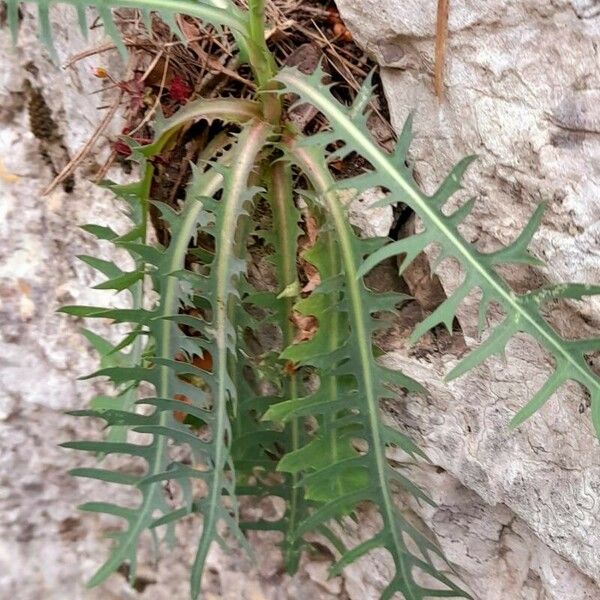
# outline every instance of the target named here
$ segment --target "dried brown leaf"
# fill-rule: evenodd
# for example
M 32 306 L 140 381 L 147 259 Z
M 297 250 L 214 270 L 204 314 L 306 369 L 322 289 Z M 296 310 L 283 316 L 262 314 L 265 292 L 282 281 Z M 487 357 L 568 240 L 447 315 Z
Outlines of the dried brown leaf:
M 291 317 L 291 321 L 295 326 L 297 331 L 294 339 L 294 343 L 299 343 L 311 340 L 316 333 L 318 326 L 318 321 L 313 315 L 304 315 L 294 310 Z

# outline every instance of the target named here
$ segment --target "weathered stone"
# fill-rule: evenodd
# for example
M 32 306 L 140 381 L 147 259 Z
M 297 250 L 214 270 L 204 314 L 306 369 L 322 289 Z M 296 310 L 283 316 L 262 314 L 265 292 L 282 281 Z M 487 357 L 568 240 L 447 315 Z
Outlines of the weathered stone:
M 103 279 L 75 258 L 79 253 L 120 261 L 124 258 L 108 244 L 98 244 L 77 226 L 87 223 L 106 225 L 123 232 L 128 224 L 111 194 L 78 176 L 74 192 L 68 195 L 60 186 L 46 198 L 39 194 L 54 176 L 40 153 L 39 143 L 30 130 L 22 81 L 27 77 L 40 88 L 72 156 L 89 139 L 101 116 L 96 107 L 106 100 L 92 94 L 100 85 L 91 75 L 92 67 L 101 64 L 118 73 L 119 63 L 106 56 L 78 63 L 74 70 L 63 71 L 52 65 L 38 43 L 33 15 L 25 7 L 18 50 L 13 51 L 8 31 L 0 31 L 0 158 L 0 433 L 0 598 L 63 600 L 169 600 L 189 597 L 189 571 L 201 525 L 198 519 L 179 525 L 178 536 L 182 543 L 164 553 L 156 566 L 149 535 L 140 546 L 136 592 L 121 574 L 114 575 L 98 588 L 86 591 L 85 583 L 107 555 L 111 542 L 104 537 L 118 522 L 76 511 L 77 504 L 93 500 L 131 503 L 130 491 L 115 489 L 100 482 L 69 477 L 67 470 L 92 463 L 94 458 L 57 447 L 62 441 L 97 437 L 99 424 L 61 414 L 65 410 L 86 407 L 91 397 L 101 391 L 98 383 L 78 382 L 77 378 L 98 368 L 96 358 L 78 331 L 83 324 L 55 313 L 61 304 L 125 305 L 126 299 L 90 288 Z M 254 600 L 309 597 L 318 600 L 338 599 L 339 581 L 324 582 L 322 568 L 302 569 L 294 579 L 281 573 L 281 558 L 273 540 L 259 535 L 254 543 L 260 563 L 255 566 L 239 554 L 226 555 L 217 547 L 209 556 L 203 597 L 214 600 Z M 57 7 L 52 10 L 58 53 L 62 61 L 92 44 L 79 38 L 71 10 Z M 111 335 L 108 323 L 86 324 L 102 335 Z M 108 151 L 107 144 L 94 156 L 99 162 Z
M 394 126 L 399 130 L 410 111 L 415 111 L 415 139 L 410 153 L 418 176 L 429 193 L 461 157 L 475 152 L 480 156 L 465 178 L 466 193 L 479 199 L 461 230 L 482 251 L 491 251 L 514 239 L 540 201 L 548 203 L 543 223 L 531 246 L 534 254 L 547 262 L 545 270 L 510 268 L 502 271 L 519 292 L 545 281 L 600 282 L 600 203 L 600 112 L 598 46 L 600 39 L 600 13 L 597 2 L 560 0 L 550 3 L 501 1 L 490 3 L 470 1 L 450 4 L 450 12 L 444 102 L 440 104 L 432 91 L 436 1 L 338 0 L 340 11 L 356 40 L 383 66 L 382 78 Z M 507 363 L 494 359 L 449 385 L 441 380 L 459 357 L 437 352 L 418 359 L 404 349 L 387 357 L 391 365 L 404 368 L 429 388 L 429 398 L 399 402 L 399 423 L 407 423 L 435 462 L 463 484 L 437 517 L 436 534 L 477 598 L 600 598 L 600 510 L 600 451 L 591 426 L 585 396 L 576 385 L 567 385 L 536 415 L 515 432 L 506 427 L 511 417 L 543 383 L 553 367 L 548 357 L 531 341 L 518 337 L 507 347 Z M 467 506 L 467 497 L 481 506 L 481 527 L 499 531 L 507 520 L 496 517 L 500 505 L 520 532 L 511 538 L 509 551 L 501 535 L 484 535 L 487 552 L 506 558 L 488 569 L 474 562 L 482 542 L 471 537 L 472 524 L 461 520 L 450 535 L 440 530 L 452 531 L 452 506 Z M 566 337 L 597 335 L 600 316 L 598 301 L 549 311 L 549 318 Z M 469 298 L 458 317 L 468 347 L 477 346 L 475 298 Z M 456 264 L 446 260 L 437 272 L 448 295 L 463 278 Z M 463 193 L 449 204 L 454 209 L 466 197 Z M 490 314 L 490 324 L 500 317 Z
M 85 457 L 57 449 L 57 442 L 97 434 L 96 427 L 62 416 L 58 411 L 85 406 L 98 385 L 74 381 L 77 376 L 92 371 L 97 364 L 72 322 L 53 313 L 61 303 L 119 302 L 118 298 L 89 289 L 98 280 L 73 256 L 83 253 L 121 259 L 76 228 L 79 223 L 94 222 L 122 228 L 125 224 L 110 195 L 80 179 L 72 196 L 58 189 L 45 199 L 38 194 L 52 176 L 28 127 L 21 91 L 28 61 L 40 70 L 38 80 L 71 153 L 80 148 L 98 122 L 98 96 L 87 95 L 99 85 L 90 75 L 91 60 L 63 74 L 51 65 L 40 49 L 26 8 L 19 51 L 12 55 L 7 32 L 0 32 L 3 61 L 0 70 L 0 248 L 0 350 L 3 361 L 0 365 L 0 596 L 23 599 L 166 599 L 187 597 L 189 566 L 199 522 L 183 523 L 178 532 L 186 547 L 176 547 L 155 567 L 149 542 L 140 548 L 139 593 L 117 574 L 98 589 L 84 592 L 84 583 L 105 555 L 110 543 L 102 538 L 112 523 L 73 511 L 77 502 L 106 498 L 106 486 L 68 478 L 66 470 L 87 462 Z M 416 137 L 412 157 L 428 191 L 433 189 L 457 158 L 475 151 L 482 157 L 467 177 L 467 188 L 481 198 L 464 232 L 485 251 L 513 239 L 540 199 L 550 207 L 532 248 L 551 265 L 542 275 L 516 269 L 507 272 L 512 284 L 525 289 L 538 279 L 600 281 L 598 260 L 600 163 L 597 42 L 600 35 L 597 1 L 452 2 L 445 102 L 440 108 L 431 91 L 435 1 L 339 0 L 338 5 L 357 39 L 384 65 L 383 78 L 395 126 L 400 127 L 409 110 L 416 108 Z M 600 595 L 597 579 L 600 551 L 598 502 L 600 459 L 582 393 L 569 385 L 543 411 L 514 433 L 506 428 L 509 418 L 541 384 L 551 366 L 534 344 L 515 339 L 508 348 L 507 364 L 495 360 L 448 386 L 441 378 L 456 363 L 458 351 L 413 353 L 399 335 L 386 361 L 419 379 L 430 391 L 429 397 L 400 399 L 389 407 L 390 418 L 421 442 L 437 467 L 414 474 L 438 503 L 438 508 L 406 505 L 436 537 L 477 600 L 596 600 Z M 218 548 L 211 554 L 205 585 L 206 598 L 260 600 L 296 598 L 369 600 L 377 598 L 390 572 L 385 552 L 376 553 L 350 567 L 342 578 L 326 582 L 324 563 L 306 559 L 296 577 L 282 576 L 273 540 L 253 537 L 260 563 L 254 568 L 238 554 L 226 555 Z M 551 316 L 565 334 L 597 333 L 597 307 L 584 307 L 585 320 L 574 310 L 552 311 Z M 70 10 L 56 9 L 57 45 L 61 59 L 88 46 L 78 38 Z M 358 526 L 347 525 L 345 536 L 364 539 L 378 524 L 377 516 L 365 513 Z M 459 317 L 467 345 L 475 345 L 475 319 L 468 306 Z M 447 292 L 457 284 L 458 271 L 443 263 L 439 273 Z M 378 235 L 384 235 L 392 222 L 389 209 L 376 220 Z M 357 225 L 375 222 L 368 214 L 360 216 Z
M 340 201 L 348 206 L 347 211 L 348 217 L 351 223 L 366 237 L 387 237 L 393 224 L 393 211 L 391 206 L 386 206 L 374 207 L 373 205 L 387 196 L 380 188 L 372 188 L 366 190 L 356 197 L 356 190 L 344 190 L 340 195 Z

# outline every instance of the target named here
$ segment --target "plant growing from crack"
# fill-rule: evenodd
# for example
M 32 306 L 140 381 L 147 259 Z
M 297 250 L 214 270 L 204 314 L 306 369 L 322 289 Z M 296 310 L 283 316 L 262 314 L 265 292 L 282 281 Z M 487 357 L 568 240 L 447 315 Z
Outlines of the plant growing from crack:
M 220 98 L 194 101 L 168 119 L 157 117 L 154 142 L 143 146 L 130 142 L 142 176 L 137 184 L 109 186 L 129 206 L 132 229 L 121 237 L 106 226 L 86 225 L 86 231 L 129 252 L 136 263 L 132 272 L 92 257 L 82 259 L 108 278 L 97 288 L 131 292 L 132 309 L 67 306 L 61 312 L 78 317 L 111 319 L 131 326 L 131 331 L 116 346 L 88 332 L 87 336 L 103 357 L 103 368 L 91 376 L 109 378 L 117 388 L 116 397 L 96 399 L 91 408 L 72 414 L 103 419 L 110 429 L 105 441 L 71 441 L 63 446 L 104 456 L 117 453 L 144 459 L 147 469 L 139 475 L 98 468 L 76 468 L 71 474 L 131 487 L 142 493 L 136 508 L 91 501 L 80 508 L 122 518 L 127 526 L 115 535 L 112 553 L 89 582 L 98 586 L 126 561 L 134 578 L 139 537 L 146 531 L 172 538 L 174 523 L 193 512 L 202 515 L 202 529 L 191 574 L 191 595 L 198 598 L 206 556 L 214 541 L 225 546 L 233 540 L 249 550 L 244 531 L 251 529 L 280 531 L 286 566 L 293 573 L 310 532 L 327 537 L 339 554 L 332 575 L 376 548 L 387 549 L 394 563 L 393 575 L 380 598 L 470 597 L 455 582 L 437 546 L 404 517 L 393 498 L 396 485 L 423 502 L 432 502 L 400 469 L 392 467 L 386 455 L 388 446 L 397 446 L 413 459 L 425 456 L 407 436 L 383 424 L 380 404 L 398 387 L 419 394 L 422 386 L 401 372 L 385 369 L 376 359 L 372 336 L 387 323 L 380 315 L 394 311 L 407 297 L 396 293 L 376 294 L 365 285 L 365 274 L 387 258 L 402 254 L 401 272 L 431 243 L 439 248 L 438 260 L 453 258 L 461 264 L 464 278 L 454 293 L 413 330 L 413 341 L 442 322 L 450 329 L 461 301 L 475 289 L 480 289 L 480 324 L 483 332 L 489 303 L 501 305 L 504 320 L 489 329 L 484 341 L 454 368 L 447 378 L 457 378 L 503 348 L 516 333 L 529 334 L 554 358 L 554 371 L 543 386 L 512 420 L 516 426 L 535 413 L 567 379 L 580 383 L 590 392 L 593 425 L 600 436 L 600 379 L 587 365 L 586 354 L 600 349 L 599 339 L 564 340 L 542 316 L 544 302 L 600 294 L 600 287 L 567 283 L 516 295 L 498 273 L 497 266 L 509 263 L 540 264 L 526 249 L 541 221 L 541 206 L 513 244 L 491 254 L 480 253 L 457 230 L 473 206 L 472 200 L 447 216 L 442 209 L 459 187 L 470 158 L 461 161 L 432 196 L 425 195 L 414 182 L 406 160 L 412 133 L 409 119 L 392 154 L 384 152 L 372 139 L 366 125 L 373 84 L 368 79 L 350 107 L 336 100 L 320 69 L 310 76 L 288 68 L 278 70 L 265 42 L 264 0 L 249 0 L 247 11 L 226 0 L 70 0 L 85 33 L 87 4 L 99 12 L 106 31 L 124 54 L 124 44 L 111 16 L 113 7 L 138 8 L 148 21 L 155 12 L 177 33 L 176 15 L 182 13 L 231 30 L 237 42 L 240 60 L 250 64 L 258 91 L 253 99 Z M 200 120 L 230 124 L 205 147 L 193 171 L 185 197 L 176 210 L 151 198 L 155 159 L 185 124 Z M 379 206 L 405 203 L 419 216 L 424 230 L 403 240 L 361 239 L 349 224 L 340 192 L 359 194 L 376 186 L 388 191 Z M 345 548 L 331 524 L 353 513 L 363 502 L 375 506 L 381 517 L 381 530 L 355 547 Z M 278 289 L 258 290 L 247 273 L 249 242 L 260 238 L 270 248 Z M 290 95 L 315 107 L 327 119 L 328 129 L 305 137 L 287 120 L 285 107 Z M 286 508 L 279 521 L 246 522 L 239 516 L 238 497 L 280 496 Z M 266 324 L 279 329 L 283 351 L 258 352 L 248 340 Z M 331 163 L 349 156 L 362 157 L 370 167 L 359 175 L 337 181 L 332 175 Z M 300 196 L 313 216 L 317 238 L 309 249 L 299 246 Z M 158 207 L 170 235 L 164 245 L 148 242 L 150 205 Z M 50 1 L 37 0 L 41 38 L 51 48 Z M 320 275 L 313 291 L 301 291 L 298 255 Z M 297 315 L 313 319 L 317 327 L 302 341 L 297 341 Z M 15 36 L 18 28 L 18 0 L 8 0 L 7 19 Z M 266 231 L 257 216 L 257 206 L 267 201 L 273 219 Z M 150 307 L 142 291 L 150 285 L 158 299 Z M 154 395 L 140 398 L 143 381 L 152 385 Z M 137 442 L 132 432 L 145 434 L 150 443 Z M 181 447 L 189 449 L 192 461 L 181 459 Z M 301 374 L 311 373 L 311 386 Z M 181 492 L 173 497 L 171 482 Z

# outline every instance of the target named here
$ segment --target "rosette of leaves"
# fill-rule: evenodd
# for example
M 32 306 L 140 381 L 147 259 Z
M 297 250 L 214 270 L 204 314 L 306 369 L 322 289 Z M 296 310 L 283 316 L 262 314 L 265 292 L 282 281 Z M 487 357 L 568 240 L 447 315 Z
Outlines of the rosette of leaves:
M 108 377 L 117 387 L 116 397 L 97 399 L 90 409 L 75 414 L 101 418 L 111 427 L 107 440 L 68 442 L 65 446 L 98 454 L 127 454 L 145 460 L 146 470 L 141 476 L 100 468 L 75 469 L 74 474 L 132 487 L 142 494 L 135 509 L 92 501 L 81 508 L 124 518 L 126 526 L 116 537 L 111 555 L 89 583 L 96 586 L 126 561 L 133 576 L 139 538 L 146 530 L 172 529 L 177 520 L 193 513 L 202 515 L 202 530 L 192 571 L 191 597 L 199 596 L 205 559 L 213 541 L 225 545 L 233 539 L 246 548 L 246 529 L 279 531 L 287 569 L 295 570 L 309 534 L 326 536 L 338 554 L 334 574 L 374 549 L 385 549 L 392 558 L 392 575 L 380 598 L 470 597 L 457 583 L 434 541 L 413 525 L 398 506 L 394 493 L 397 487 L 421 502 L 432 502 L 405 471 L 392 466 L 387 457 L 388 446 L 397 446 L 415 461 L 425 457 L 412 440 L 384 424 L 380 402 L 394 396 L 394 387 L 420 394 L 421 386 L 401 372 L 385 369 L 376 358 L 372 334 L 387 324 L 383 314 L 394 312 L 407 297 L 397 294 L 375 294 L 365 283 L 365 275 L 385 258 L 402 255 L 401 272 L 431 243 L 439 247 L 438 261 L 451 257 L 460 263 L 464 277 L 454 293 L 413 330 L 413 341 L 442 322 L 450 329 L 460 303 L 475 289 L 480 290 L 481 329 L 490 303 L 501 306 L 504 318 L 486 332 L 486 338 L 449 373 L 448 378 L 460 376 L 494 354 L 501 353 L 511 337 L 520 332 L 531 336 L 554 358 L 554 373 L 513 419 L 516 425 L 534 413 L 566 380 L 574 380 L 590 391 L 593 424 L 600 436 L 600 379 L 586 362 L 586 355 L 600 349 L 599 339 L 564 340 L 543 316 L 542 305 L 556 299 L 577 299 L 600 292 L 598 286 L 562 284 L 517 295 L 500 276 L 498 266 L 508 263 L 540 264 L 527 250 L 542 218 L 541 206 L 512 245 L 490 254 L 481 253 L 463 238 L 458 228 L 473 206 L 472 200 L 448 215 L 442 210 L 458 189 L 470 157 L 460 162 L 431 197 L 422 193 L 407 166 L 411 132 L 410 118 L 391 154 L 379 148 L 366 127 L 373 86 L 369 78 L 349 107 L 335 98 L 320 69 L 308 76 L 294 69 L 277 70 L 265 42 L 264 1 L 250 0 L 246 10 L 227 0 L 71 0 L 85 32 L 87 5 L 97 10 L 107 32 L 123 52 L 124 46 L 112 18 L 112 8 L 126 7 L 159 14 L 177 35 L 176 13 L 187 14 L 232 31 L 242 60 L 250 65 L 258 88 L 254 101 L 231 98 L 192 102 L 169 119 L 157 118 L 155 142 L 146 146 L 131 145 L 141 171 L 140 183 L 111 187 L 130 207 L 134 228 L 121 237 L 107 227 L 87 226 L 89 232 L 130 252 L 136 266 L 131 272 L 89 257 L 83 259 L 108 278 L 98 287 L 131 293 L 133 308 L 65 307 L 62 312 L 79 317 L 111 319 L 132 329 L 116 346 L 88 333 L 105 361 L 95 376 Z M 176 210 L 151 199 L 153 159 L 184 124 L 197 119 L 215 120 L 238 127 L 204 152 L 191 177 L 185 199 Z M 388 191 L 379 205 L 405 203 L 423 223 L 423 231 L 400 240 L 360 238 L 351 226 L 341 197 L 348 189 L 358 194 L 376 186 Z M 378 510 L 382 527 L 371 537 L 348 549 L 337 537 L 335 523 L 355 514 L 364 503 Z M 270 249 L 269 259 L 277 281 L 275 289 L 258 291 L 247 274 L 249 242 L 258 238 Z M 290 95 L 317 108 L 328 124 L 320 133 L 306 137 L 287 123 L 285 105 Z M 239 516 L 238 497 L 259 498 L 278 495 L 285 508 L 277 520 L 249 522 Z M 154 201 L 170 231 L 166 247 L 148 241 L 148 206 Z M 299 197 L 315 217 L 317 240 L 308 250 L 299 246 Z M 348 157 L 361 157 L 370 168 L 358 176 L 336 181 L 329 164 Z M 252 348 L 246 339 L 266 324 L 279 330 L 279 347 L 263 352 Z M 41 38 L 51 45 L 50 0 L 37 0 Z M 319 274 L 319 284 L 304 292 L 299 282 L 299 256 Z M 315 332 L 297 339 L 297 315 L 315 319 Z M 256 205 L 267 200 L 273 218 L 267 229 L 257 216 Z M 15 35 L 18 27 L 18 1 L 8 0 L 8 21 Z M 185 259 L 198 238 L 211 240 L 191 264 Z M 139 397 L 142 381 L 155 390 L 150 397 Z M 143 291 L 151 287 L 158 299 L 153 304 Z M 140 443 L 132 434 L 145 434 L 150 443 Z M 181 492 L 173 499 L 169 481 Z

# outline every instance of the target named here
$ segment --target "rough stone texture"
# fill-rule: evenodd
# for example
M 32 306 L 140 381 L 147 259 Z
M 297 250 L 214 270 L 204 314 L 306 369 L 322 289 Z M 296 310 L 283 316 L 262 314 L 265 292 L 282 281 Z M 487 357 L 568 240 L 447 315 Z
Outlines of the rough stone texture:
M 341 13 L 357 41 L 383 66 L 382 77 L 395 129 L 400 129 L 409 112 L 415 110 L 415 139 L 411 155 L 418 177 L 431 192 L 456 161 L 475 152 L 480 157 L 465 178 L 466 193 L 479 199 L 463 230 L 466 237 L 485 252 L 513 240 L 540 201 L 548 204 L 542 227 L 533 242 L 532 251 L 550 265 L 545 270 L 506 269 L 506 277 L 519 292 L 546 281 L 600 282 L 600 107 L 599 82 L 600 5 L 594 1 L 539 1 L 451 2 L 446 72 L 446 100 L 441 106 L 433 94 L 433 59 L 436 1 L 338 0 Z M 429 398 L 399 402 L 391 408 L 423 444 L 435 464 L 447 470 L 441 489 L 443 503 L 439 510 L 424 517 L 478 598 L 573 598 L 600 598 L 600 449 L 592 431 L 585 396 L 577 386 L 566 386 L 535 416 L 514 433 L 506 427 L 511 416 L 539 388 L 551 370 L 551 362 L 531 340 L 519 338 L 508 344 L 506 363 L 495 359 L 450 385 L 441 380 L 459 358 L 448 352 L 408 353 L 403 339 L 391 340 L 389 364 L 403 367 L 429 388 Z M 597 335 L 600 316 L 597 302 L 551 310 L 550 318 L 565 336 Z M 476 345 L 476 317 L 469 301 L 458 316 L 467 347 Z M 444 288 L 450 294 L 462 278 L 456 264 L 445 261 L 438 270 Z M 452 202 L 455 208 L 464 196 Z
M 348 205 L 348 217 L 351 223 L 360 230 L 361 234 L 367 237 L 385 237 L 388 235 L 393 223 L 393 212 L 391 206 L 377 207 L 373 208 L 372 205 L 385 197 L 385 193 L 379 188 L 373 188 L 365 191 L 357 197 L 354 190 L 350 190 L 344 191 L 345 199 L 342 195 L 341 201 Z
M 74 379 L 97 366 L 73 322 L 53 313 L 63 303 L 117 302 L 119 298 L 90 291 L 93 274 L 73 257 L 85 252 L 109 258 L 109 249 L 95 244 L 75 226 L 87 222 L 124 226 L 110 196 L 80 179 L 72 196 L 59 189 L 45 199 L 37 193 L 51 178 L 28 126 L 20 91 L 29 59 L 40 69 L 40 81 L 71 152 L 79 148 L 98 121 L 98 97 L 86 95 L 99 84 L 89 76 L 90 61 L 65 74 L 52 67 L 36 43 L 30 17 L 26 14 L 18 53 L 10 55 L 8 35 L 0 31 L 0 73 L 0 428 L 0 596 L 29 600 L 161 599 L 186 597 L 192 546 L 172 550 L 155 568 L 147 545 L 141 549 L 139 574 L 145 590 L 137 593 L 117 574 L 99 589 L 86 591 L 84 584 L 110 545 L 102 537 L 113 524 L 75 511 L 74 505 L 92 498 L 106 499 L 104 486 L 68 478 L 66 470 L 87 462 L 84 457 L 56 448 L 60 441 L 95 433 L 95 428 L 75 431 L 73 418 L 61 416 L 60 410 L 85 406 L 95 386 Z M 429 190 L 462 155 L 476 150 L 482 158 L 467 178 L 468 189 L 482 197 L 465 232 L 483 248 L 494 248 L 512 238 L 538 201 L 546 200 L 550 207 L 533 249 L 551 265 L 543 277 L 600 282 L 598 261 L 600 120 L 598 109 L 598 9 L 596 1 L 452 2 L 446 102 L 440 109 L 433 97 L 431 77 L 435 3 L 384 0 L 338 1 L 355 37 L 386 66 L 383 75 L 395 125 L 399 128 L 409 109 L 418 108 L 413 155 L 417 170 Z M 597 579 L 600 542 L 598 533 L 599 455 L 580 391 L 570 386 L 515 434 L 505 428 L 509 417 L 541 383 L 550 366 L 537 349 L 522 339 L 509 345 L 507 365 L 495 360 L 448 387 L 441 379 L 456 361 L 455 349 L 407 351 L 404 335 L 390 338 L 388 363 L 400 367 L 429 386 L 429 397 L 401 399 L 389 405 L 390 418 L 424 444 L 435 466 L 416 474 L 438 504 L 437 509 L 409 504 L 405 509 L 432 531 L 478 600 L 596 600 L 600 595 Z M 326 582 L 326 560 L 310 559 L 293 579 L 281 574 L 276 554 L 263 539 L 258 548 L 259 566 L 254 568 L 238 555 L 226 556 L 217 549 L 210 557 L 205 597 L 212 599 L 375 599 L 389 575 L 387 560 L 378 556 L 361 560 L 342 577 Z M 59 55 L 64 57 L 86 47 L 72 28 L 71 11 L 55 12 Z M 573 311 L 554 311 L 553 318 L 566 332 L 599 330 Z M 350 211 L 380 235 L 389 227 L 390 211 L 365 219 L 356 205 Z M 347 524 L 346 536 L 365 538 L 378 519 L 366 513 L 358 525 Z M 507 274 L 516 286 L 526 286 L 542 275 L 515 270 Z M 474 344 L 472 316 L 467 308 L 460 321 L 468 345 Z M 442 265 L 441 281 L 450 292 L 458 275 L 450 266 Z M 180 540 L 198 535 L 197 521 L 181 527 Z
M 121 297 L 89 289 L 97 280 L 91 270 L 74 258 L 79 254 L 90 254 L 107 259 L 117 258 L 108 246 L 95 243 L 77 225 L 93 222 L 124 231 L 126 223 L 110 194 L 79 177 L 73 194 L 66 194 L 60 187 L 45 198 L 39 194 L 53 176 L 40 154 L 38 142 L 30 131 L 22 85 L 26 76 L 41 88 L 72 154 L 87 140 L 100 118 L 96 107 L 107 100 L 88 93 L 100 87 L 91 74 L 91 67 L 99 63 L 87 60 L 65 73 L 52 65 L 38 43 L 32 18 L 26 10 L 17 51 L 12 50 L 8 32 L 0 30 L 0 218 L 0 597 L 22 600 L 163 600 L 189 597 L 189 573 L 199 521 L 183 524 L 177 534 L 184 545 L 167 552 L 157 567 L 153 561 L 149 539 L 140 547 L 139 584 L 146 589 L 140 592 L 131 589 L 122 575 L 114 575 L 98 589 L 86 590 L 85 583 L 106 556 L 110 542 L 103 538 L 115 523 L 76 510 L 77 505 L 90 499 L 118 501 L 118 494 L 101 483 L 71 478 L 66 471 L 94 460 L 58 447 L 60 442 L 98 435 L 96 425 L 61 414 L 65 410 L 85 407 L 99 385 L 76 381 L 77 377 L 97 369 L 97 361 L 77 330 L 82 324 L 54 313 L 61 304 L 121 304 Z M 270 541 L 260 538 L 257 544 L 258 567 L 239 555 L 226 555 L 217 548 L 209 557 L 204 597 L 208 600 L 285 600 L 289 598 L 327 600 L 346 597 L 341 578 L 326 582 L 326 563 L 321 560 L 307 560 L 296 578 L 282 575 L 280 557 Z M 55 8 L 53 14 L 58 52 L 62 60 L 89 46 L 78 37 L 71 10 Z M 40 70 L 37 80 L 25 66 L 30 62 Z M 97 324 L 96 332 L 108 334 L 107 324 Z
M 59 443 L 76 437 L 74 420 L 60 412 L 85 405 L 95 386 L 75 380 L 96 367 L 95 360 L 77 330 L 79 325 L 54 313 L 60 304 L 114 302 L 118 299 L 88 289 L 94 280 L 91 270 L 75 259 L 75 255 L 86 253 L 108 258 L 107 249 L 92 242 L 77 225 L 90 222 L 113 225 L 118 229 L 126 225 L 107 192 L 79 180 L 73 194 L 66 194 L 60 187 L 47 197 L 40 197 L 40 191 L 53 176 L 40 154 L 39 144 L 29 128 L 23 82 L 25 76 L 41 89 L 71 151 L 84 143 L 98 121 L 98 97 L 85 94 L 99 86 L 88 74 L 89 64 L 63 74 L 48 61 L 37 42 L 30 18 L 26 17 L 22 25 L 20 47 L 13 52 L 7 31 L 0 31 L 2 62 L 0 70 L 0 158 L 2 165 L 0 215 L 0 420 L 0 453 L 0 596 L 19 598 L 130 598 L 120 577 L 102 590 L 86 593 L 83 584 L 107 547 L 101 538 L 104 527 L 94 518 L 84 518 L 73 509 L 98 487 L 72 479 L 65 472 L 86 460 L 58 448 Z M 61 58 L 84 47 L 82 40 L 70 35 L 71 11 L 56 12 L 57 44 Z M 31 75 L 31 64 L 39 70 L 39 78 Z M 90 434 L 84 423 L 81 435 Z

